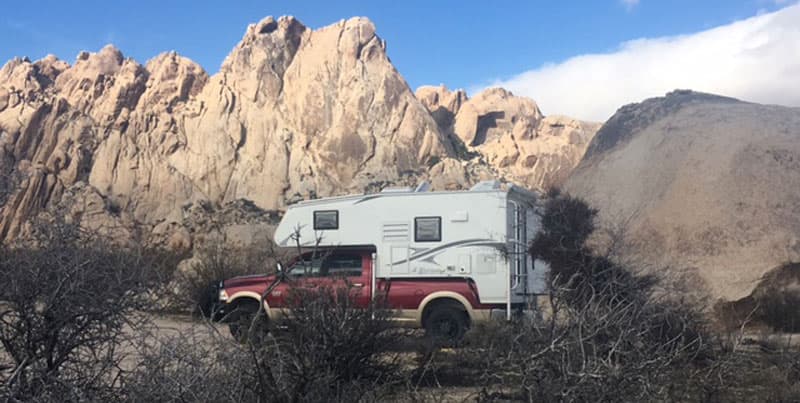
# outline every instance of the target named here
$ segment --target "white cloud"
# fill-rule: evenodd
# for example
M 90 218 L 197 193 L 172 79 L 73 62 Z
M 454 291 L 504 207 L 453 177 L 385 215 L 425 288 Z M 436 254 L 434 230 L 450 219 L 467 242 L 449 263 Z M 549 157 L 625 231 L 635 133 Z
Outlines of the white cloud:
M 753 102 L 800 106 L 800 3 L 775 12 L 764 14 L 701 32 L 681 36 L 638 39 L 623 43 L 613 53 L 580 55 L 557 64 L 549 64 L 504 80 L 497 80 L 490 86 L 502 86 L 519 95 L 524 95 L 535 99 L 546 114 L 562 114 L 589 120 L 602 121 L 611 116 L 618 107 L 681 88 L 730 96 Z M 473 88 L 480 90 L 484 85 Z

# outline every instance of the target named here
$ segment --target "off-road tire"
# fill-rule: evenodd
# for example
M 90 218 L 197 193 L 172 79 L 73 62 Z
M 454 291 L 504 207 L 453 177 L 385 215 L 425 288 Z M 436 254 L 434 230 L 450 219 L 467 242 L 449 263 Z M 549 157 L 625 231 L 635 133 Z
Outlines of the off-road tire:
M 467 313 L 463 310 L 451 305 L 443 305 L 431 308 L 431 312 L 427 313 L 423 325 L 426 332 L 426 336 L 437 342 L 448 344 L 452 344 L 460 342 L 469 328 L 469 319 Z
M 230 332 L 234 339 L 240 342 L 253 341 L 261 341 L 269 332 L 269 326 L 268 319 L 263 311 L 259 312 L 258 306 L 252 306 L 252 304 L 242 304 L 236 308 L 229 316 L 226 321 Z

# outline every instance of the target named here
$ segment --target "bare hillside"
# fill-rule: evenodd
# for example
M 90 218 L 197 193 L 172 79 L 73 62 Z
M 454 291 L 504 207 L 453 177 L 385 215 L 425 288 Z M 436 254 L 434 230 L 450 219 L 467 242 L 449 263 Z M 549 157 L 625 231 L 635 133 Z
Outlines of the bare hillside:
M 675 91 L 666 96 L 623 107 L 601 128 L 591 143 L 585 156 L 565 186 L 569 192 L 587 199 L 599 209 L 602 217 L 609 222 L 626 222 L 630 231 L 642 244 L 642 252 L 655 261 L 693 270 L 705 281 L 703 285 L 713 297 L 734 301 L 748 295 L 768 271 L 786 262 L 800 260 L 800 109 L 747 103 L 732 99 L 687 91 Z

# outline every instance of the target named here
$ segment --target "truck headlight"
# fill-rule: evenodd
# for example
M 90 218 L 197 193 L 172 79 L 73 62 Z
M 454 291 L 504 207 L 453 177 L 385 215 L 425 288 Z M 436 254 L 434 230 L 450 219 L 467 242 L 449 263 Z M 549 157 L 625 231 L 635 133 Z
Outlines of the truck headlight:
M 226 302 L 228 299 L 228 295 L 224 289 L 220 289 L 218 296 L 218 300 L 222 302 Z

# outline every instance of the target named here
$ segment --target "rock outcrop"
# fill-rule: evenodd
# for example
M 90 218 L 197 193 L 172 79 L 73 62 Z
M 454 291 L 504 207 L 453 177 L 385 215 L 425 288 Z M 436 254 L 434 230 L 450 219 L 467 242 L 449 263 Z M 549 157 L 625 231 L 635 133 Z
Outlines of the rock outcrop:
M 482 95 L 468 101 L 463 91 L 442 99 L 419 101 L 387 57 L 385 42 L 376 35 L 374 24 L 364 18 L 353 18 L 313 31 L 292 17 L 268 18 L 250 26 L 214 76 L 209 76 L 199 65 L 173 52 L 161 54 L 142 66 L 110 45 L 95 53 L 81 52 L 72 66 L 51 55 L 37 62 L 16 58 L 0 69 L 0 172 L 4 179 L 1 188 L 9 188 L 6 178 L 20 178 L 9 195 L 0 195 L 0 240 L 14 238 L 25 230 L 25 223 L 42 210 L 63 206 L 62 200 L 90 200 L 93 225 L 135 225 L 155 228 L 153 233 L 183 248 L 191 244 L 184 231 L 186 206 L 209 205 L 219 208 L 246 201 L 266 211 L 278 210 L 295 200 L 345 193 L 376 191 L 387 185 L 412 184 L 427 178 L 438 189 L 458 189 L 507 171 L 524 179 L 524 167 L 534 167 L 535 174 L 524 182 L 535 186 L 561 174 L 551 173 L 564 167 L 539 169 L 555 155 L 531 157 L 545 142 L 530 139 L 542 135 L 541 128 L 549 127 L 532 102 L 503 93 L 497 96 Z M 488 136 L 480 145 L 468 139 L 471 148 L 485 153 L 488 160 L 464 158 L 463 145 L 450 130 L 459 120 L 445 123 L 444 119 L 458 115 L 462 121 L 479 119 L 497 109 L 507 111 L 509 122 L 496 129 L 481 129 L 483 134 L 456 133 L 462 136 Z M 442 107 L 442 113 L 428 112 L 435 102 Z M 64 208 L 63 214 L 81 215 L 77 210 Z
M 251 26 L 215 76 L 209 77 L 197 64 L 174 53 L 164 53 L 142 66 L 110 45 L 95 53 L 81 53 L 72 67 L 52 56 L 36 62 L 16 58 L 0 70 L 0 157 L 2 172 L 23 171 L 25 179 L 4 206 L 0 220 L 0 235 L 13 238 L 27 218 L 58 201 L 65 190 L 81 181 L 96 189 L 109 205 L 140 222 L 153 224 L 176 216 L 184 204 L 203 200 L 219 204 L 245 198 L 266 209 L 280 208 L 291 198 L 304 198 L 344 191 L 361 191 L 372 183 L 419 175 L 435 161 L 445 160 L 453 154 L 429 115 L 388 60 L 384 44 L 369 21 L 358 17 L 312 32 L 291 16 L 278 19 L 268 18 Z
M 641 254 L 651 263 L 661 266 L 694 271 L 705 283 L 704 287 L 713 297 L 728 301 L 738 300 L 750 294 L 769 270 L 800 259 L 800 109 L 747 103 L 728 98 L 686 91 L 676 91 L 666 96 L 623 107 L 601 128 L 590 145 L 586 155 L 567 182 L 566 189 L 573 194 L 586 198 L 599 210 L 603 219 L 617 224 L 626 222 L 629 235 L 639 241 Z
M 442 131 L 452 136 L 469 152 L 483 157 L 489 165 L 510 180 L 538 189 L 561 185 L 580 160 L 599 125 L 560 116 L 543 116 L 536 103 L 528 98 L 515 96 L 510 92 L 501 88 L 490 88 L 469 99 L 463 90 L 451 91 L 441 87 L 422 87 L 417 90 L 417 97 L 429 110 Z

